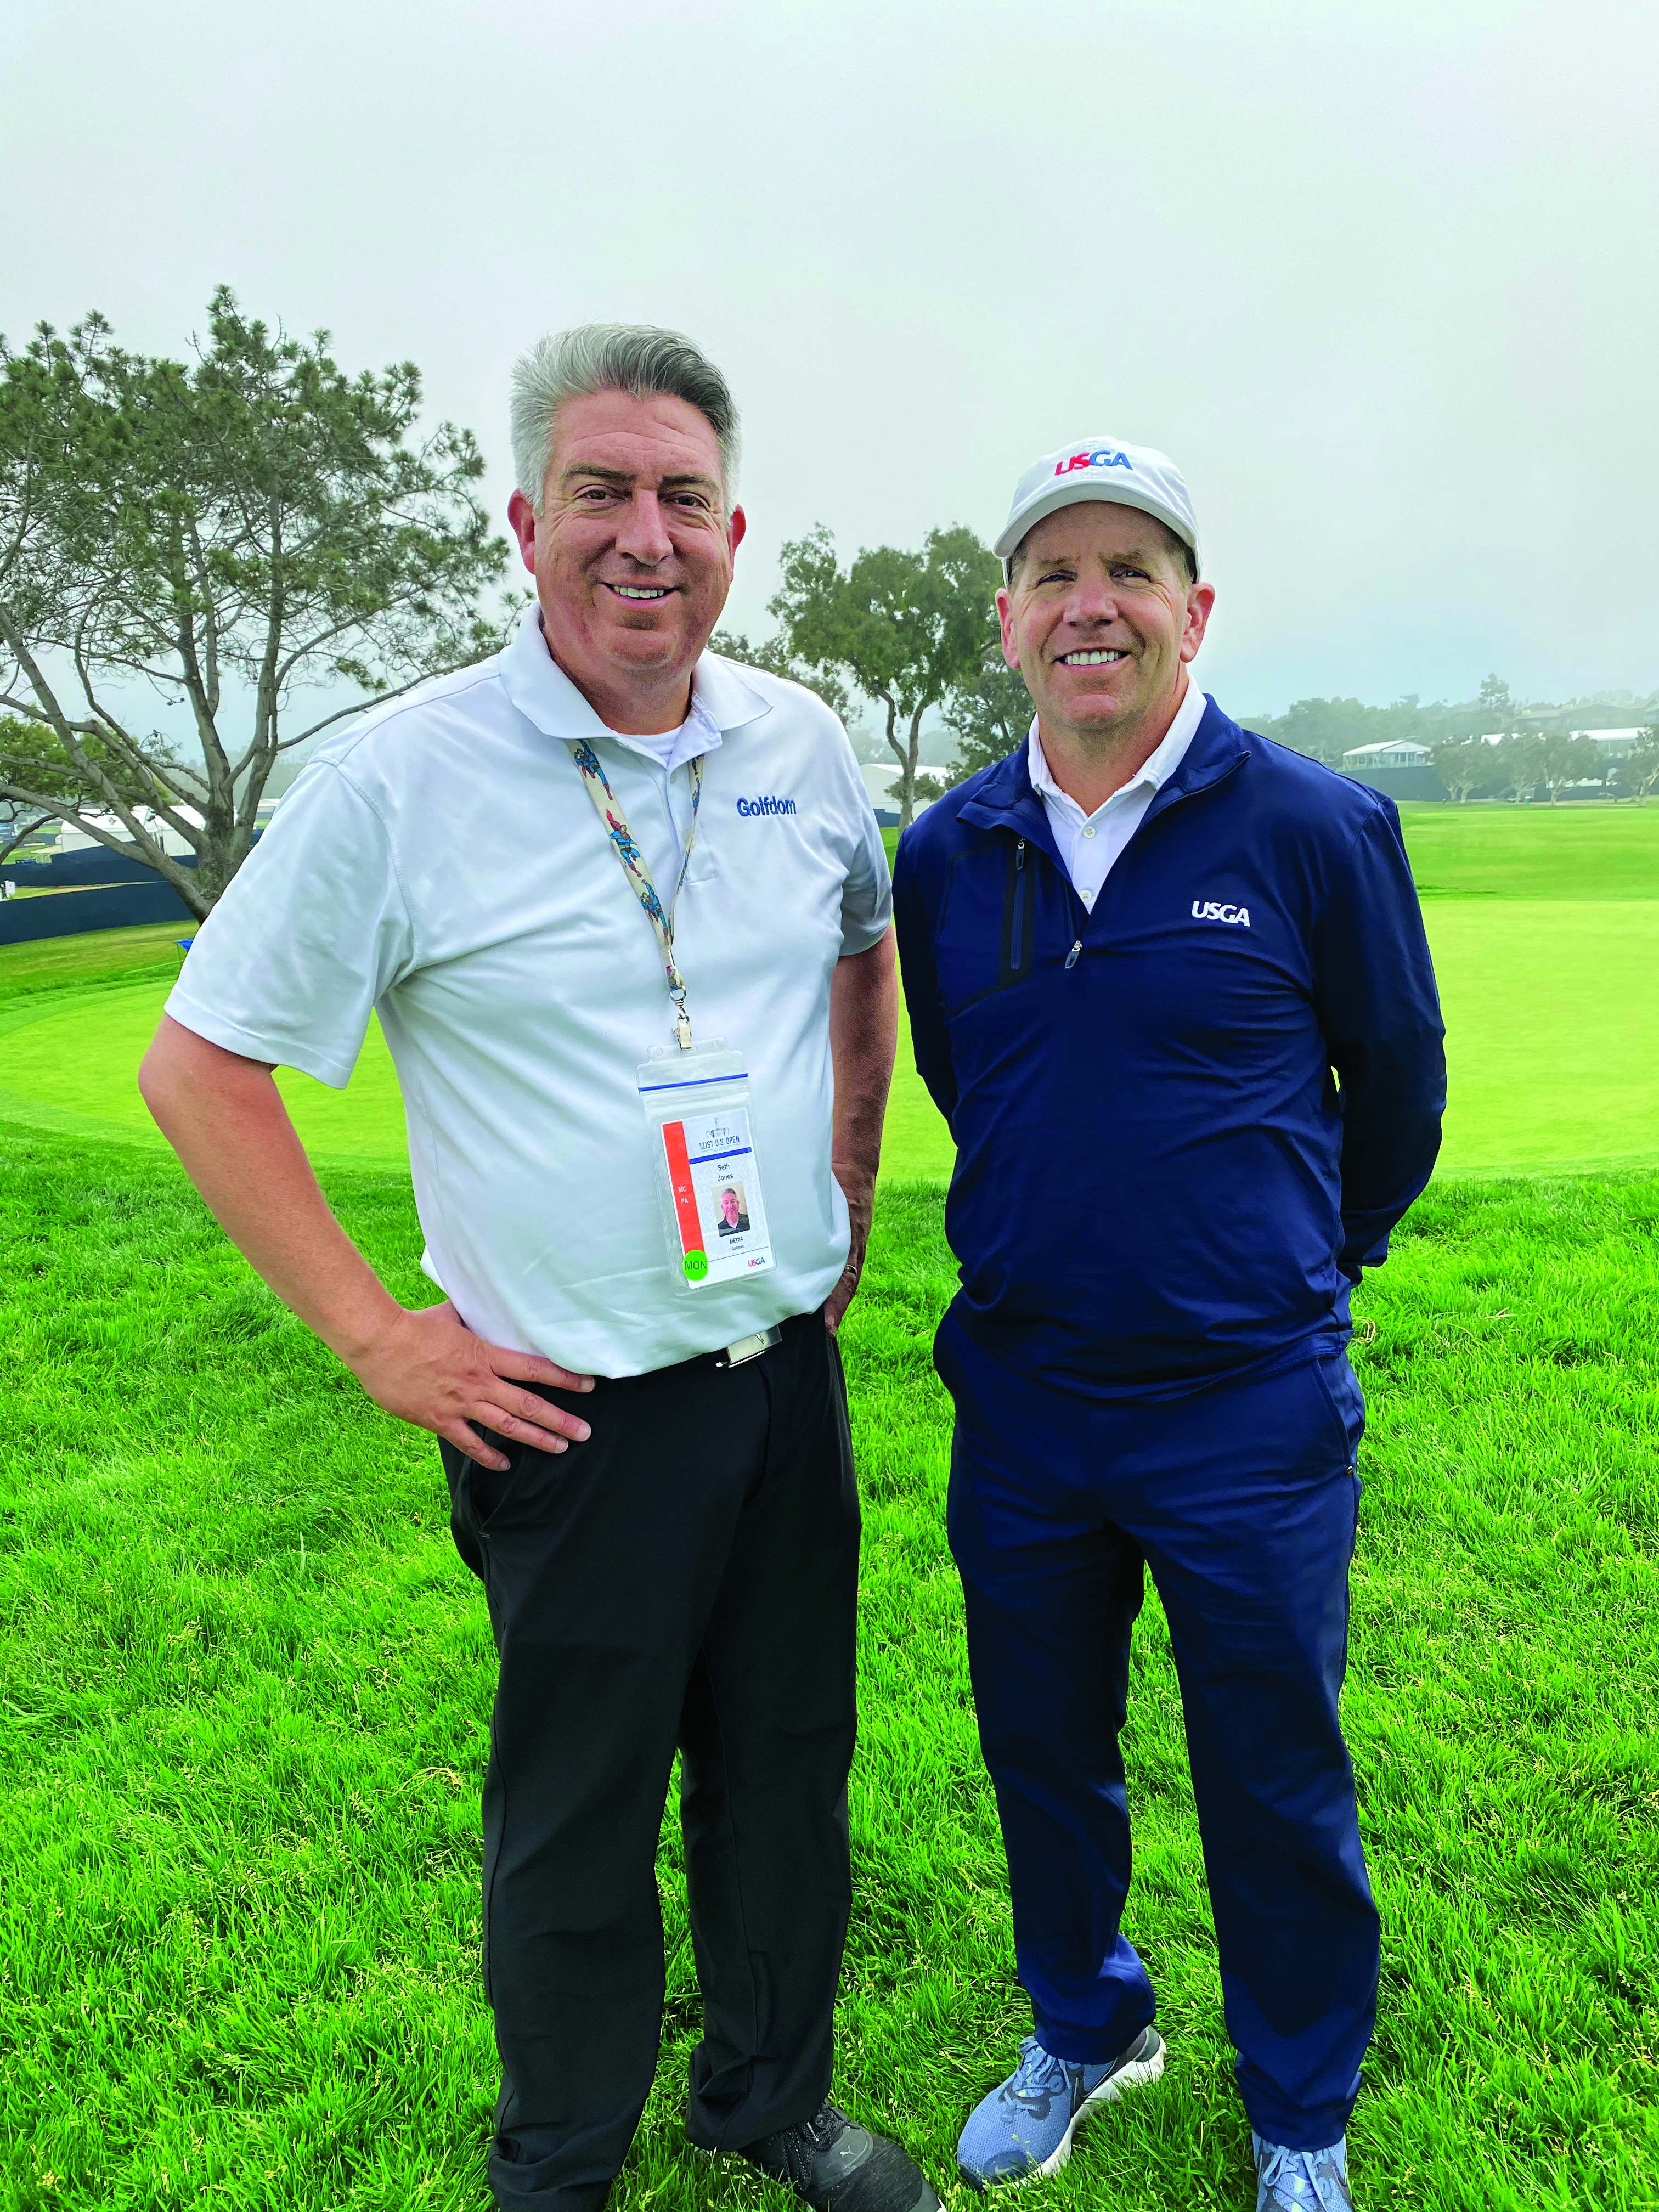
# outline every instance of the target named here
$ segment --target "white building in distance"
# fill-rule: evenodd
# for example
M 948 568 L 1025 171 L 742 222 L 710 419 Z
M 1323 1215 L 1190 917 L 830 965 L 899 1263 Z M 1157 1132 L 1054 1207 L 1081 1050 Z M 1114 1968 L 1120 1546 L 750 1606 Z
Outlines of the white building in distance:
M 164 823 L 149 809 L 135 809 L 136 817 L 147 832 L 158 839 L 167 855 L 177 857 L 192 854 L 194 849 L 181 834 Z M 54 848 L 61 854 L 97 848 L 103 842 L 72 823 L 61 825 Z M 125 826 L 114 813 L 88 811 L 86 820 L 127 846 L 131 842 Z M 185 818 L 199 825 L 203 818 L 198 811 L 187 807 L 175 809 Z
M 1422 767 L 1431 763 L 1431 747 L 1412 741 L 1396 740 L 1372 744 L 1346 750 L 1342 757 L 1346 767 Z
M 1641 725 L 1626 728 L 1575 731 L 1571 733 L 1572 737 L 1588 738 L 1598 747 L 1605 760 L 1620 761 L 1628 757 L 1643 732 Z

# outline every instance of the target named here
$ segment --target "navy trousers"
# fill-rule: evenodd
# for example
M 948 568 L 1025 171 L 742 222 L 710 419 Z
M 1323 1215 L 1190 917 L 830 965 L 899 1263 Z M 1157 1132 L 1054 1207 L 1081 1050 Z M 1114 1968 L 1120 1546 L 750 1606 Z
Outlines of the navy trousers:
M 1376 2016 L 1379 1934 L 1358 1833 L 1353 1778 L 1337 1713 L 1346 1659 L 1363 1401 L 1346 1356 L 1164 1401 L 1097 1401 L 1032 1382 L 945 1317 L 937 1358 L 957 1413 L 948 1508 L 950 1542 L 964 1588 L 970 1668 L 982 1748 L 996 1792 L 1009 1866 L 1018 1967 L 1043 2046 L 1064 2057 L 1096 2062 L 1116 2054 L 1155 2016 L 1154 1989 L 1121 1923 L 1131 1876 L 1131 1836 L 1119 1735 L 1126 1717 L 1130 1638 L 1150 1568 L 1170 1624 L 1218 1943 L 1225 2016 L 1250 2123 L 1267 2139 L 1304 2149 L 1327 2146 L 1345 2132 Z

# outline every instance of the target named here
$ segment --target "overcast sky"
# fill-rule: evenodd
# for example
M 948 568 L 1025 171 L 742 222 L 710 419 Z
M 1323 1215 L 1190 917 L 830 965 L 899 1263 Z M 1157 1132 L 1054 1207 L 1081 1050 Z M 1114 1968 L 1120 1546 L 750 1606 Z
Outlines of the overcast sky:
M 258 9 L 219 0 L 8 0 L 0 27 L 0 327 L 12 340 L 97 306 L 127 345 L 181 353 L 216 282 L 295 331 L 327 326 L 348 368 L 414 359 L 434 407 L 480 435 L 496 513 L 509 492 L 504 392 L 513 357 L 542 331 L 593 318 L 662 322 L 691 332 L 727 371 L 744 412 L 746 540 L 727 622 L 763 633 L 780 542 L 823 520 L 846 551 L 960 520 L 992 537 L 1021 467 L 1065 440 L 1106 435 L 1165 447 L 1188 475 L 1219 599 L 1199 673 L 1234 710 L 1273 711 L 1309 693 L 1466 697 L 1495 669 L 1525 698 L 1659 685 L 1658 139 L 1651 115 L 1659 17 L 1644 4 L 1501 5 L 1480 0 L 1087 5 L 642 0 L 620 9 L 489 0 L 292 0 Z

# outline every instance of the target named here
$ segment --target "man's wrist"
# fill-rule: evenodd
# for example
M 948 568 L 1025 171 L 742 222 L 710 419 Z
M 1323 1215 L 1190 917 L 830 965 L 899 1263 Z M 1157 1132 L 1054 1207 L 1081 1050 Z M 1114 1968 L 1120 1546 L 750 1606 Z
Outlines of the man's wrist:
M 832 1171 L 850 1209 L 860 1206 L 866 1213 L 872 1209 L 875 1177 L 874 1169 L 860 1162 L 832 1157 Z
M 353 1302 L 349 1311 L 314 1319 L 310 1322 L 315 1334 L 346 1366 L 355 1372 L 383 1346 L 386 1340 L 406 1317 L 406 1311 L 377 1281 L 374 1296 Z

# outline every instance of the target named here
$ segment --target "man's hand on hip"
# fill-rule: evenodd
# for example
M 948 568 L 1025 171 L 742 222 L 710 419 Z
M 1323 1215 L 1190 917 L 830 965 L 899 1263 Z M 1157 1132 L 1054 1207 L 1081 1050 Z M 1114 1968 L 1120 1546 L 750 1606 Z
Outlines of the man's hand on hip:
M 323 1197 L 267 1065 L 226 1051 L 165 1016 L 139 1076 L 142 1092 L 198 1190 L 238 1248 L 270 1288 L 350 1368 L 368 1395 L 389 1413 L 445 1438 L 484 1466 L 502 1471 L 509 1463 L 478 1437 L 472 1423 L 545 1451 L 562 1452 L 589 1434 L 587 1423 L 519 1385 L 531 1382 L 585 1393 L 593 1382 L 541 1357 L 493 1346 L 471 1333 L 447 1303 L 411 1311 L 398 1306 L 342 1230 Z
M 469 1330 L 452 1305 L 446 1302 L 422 1309 L 400 1311 L 366 1349 L 347 1356 L 347 1363 L 368 1395 L 386 1411 L 447 1440 L 483 1466 L 501 1472 L 511 1463 L 477 1435 L 477 1426 L 544 1452 L 563 1453 L 570 1441 L 584 1441 L 590 1433 L 588 1423 L 519 1384 L 534 1382 L 578 1393 L 592 1389 L 593 1377 L 573 1373 L 545 1358 L 492 1346 Z

